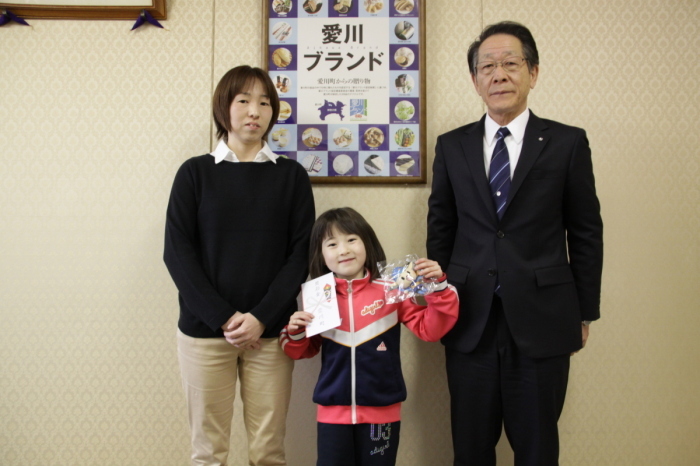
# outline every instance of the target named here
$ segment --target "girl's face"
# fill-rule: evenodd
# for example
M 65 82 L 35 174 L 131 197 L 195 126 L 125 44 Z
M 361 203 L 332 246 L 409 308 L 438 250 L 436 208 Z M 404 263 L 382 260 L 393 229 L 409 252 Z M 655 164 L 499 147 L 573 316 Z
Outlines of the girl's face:
M 326 265 L 337 277 L 348 280 L 358 279 L 363 277 L 365 272 L 366 252 L 364 244 L 359 235 L 342 233 L 334 226 L 331 231 L 331 235 L 325 238 L 322 244 L 322 254 Z

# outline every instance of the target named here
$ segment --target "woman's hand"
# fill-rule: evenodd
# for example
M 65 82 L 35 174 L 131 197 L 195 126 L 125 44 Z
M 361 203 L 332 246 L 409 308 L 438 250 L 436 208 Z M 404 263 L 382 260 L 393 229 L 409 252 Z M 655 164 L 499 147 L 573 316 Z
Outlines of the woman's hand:
M 299 329 L 304 328 L 311 323 L 314 316 L 308 312 L 300 311 L 296 311 L 290 318 L 288 326 L 288 331 L 295 332 Z
M 233 324 L 234 320 L 238 319 L 242 314 L 241 312 L 237 311 L 229 318 L 229 319 L 225 324 L 220 327 L 224 330 L 224 332 L 228 331 L 233 328 Z
M 259 339 L 263 332 L 265 327 L 253 314 L 236 312 L 224 327 L 224 335 L 227 341 L 232 345 L 241 349 L 260 349 Z
M 426 258 L 421 258 L 415 261 L 415 269 L 417 273 L 425 278 L 433 278 L 437 279 L 442 278 L 443 272 L 440 266 L 436 261 L 430 260 Z

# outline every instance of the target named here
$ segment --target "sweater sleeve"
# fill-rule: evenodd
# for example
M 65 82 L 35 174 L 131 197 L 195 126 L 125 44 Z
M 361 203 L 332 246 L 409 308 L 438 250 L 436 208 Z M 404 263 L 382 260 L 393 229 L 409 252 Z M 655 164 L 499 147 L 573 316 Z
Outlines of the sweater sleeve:
M 213 330 L 219 330 L 236 311 L 217 291 L 205 273 L 199 248 L 197 229 L 197 218 L 198 212 L 192 164 L 189 160 L 181 166 L 176 175 L 171 192 L 166 217 L 164 252 L 164 261 L 182 299 L 189 310 L 197 316 Z
M 310 234 L 315 218 L 315 208 L 313 194 L 310 181 L 307 172 L 295 161 L 289 161 L 295 165 L 290 172 L 290 176 L 294 177 L 293 206 L 288 218 L 288 255 L 285 263 L 274 278 L 261 302 L 249 311 L 268 328 L 281 320 L 289 317 L 294 309 L 279 303 L 293 303 L 300 290 L 301 284 L 306 280 L 308 273 L 308 253 Z M 262 334 L 268 337 L 273 337 L 274 335 Z
M 399 310 L 399 318 L 406 326 L 412 332 L 422 340 L 433 342 L 439 340 L 454 326 L 457 321 L 459 309 L 459 301 L 456 289 L 447 283 L 445 273 L 439 280 L 438 290 L 426 296 L 427 306 L 422 306 L 411 300 L 403 301 Z
M 294 333 L 290 333 L 286 325 L 280 333 L 279 339 L 279 343 L 286 355 L 292 359 L 296 360 L 310 358 L 316 356 L 320 350 L 322 342 L 322 338 L 319 334 L 308 338 L 307 339 L 305 329 Z

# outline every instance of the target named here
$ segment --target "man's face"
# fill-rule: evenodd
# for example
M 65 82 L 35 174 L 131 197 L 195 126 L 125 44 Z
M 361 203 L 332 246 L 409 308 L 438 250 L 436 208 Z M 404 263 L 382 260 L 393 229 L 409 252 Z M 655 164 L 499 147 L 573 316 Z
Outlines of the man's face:
M 499 124 L 506 125 L 526 109 L 529 90 L 534 88 L 538 74 L 538 65 L 533 66 L 530 70 L 526 61 L 518 70 L 508 72 L 500 65 L 496 66 L 492 74 L 485 75 L 478 71 L 472 77 L 475 88 L 487 106 L 489 115 Z M 485 39 L 479 48 L 477 63 L 489 61 L 501 62 L 507 58 L 516 57 L 524 58 L 521 41 L 516 37 L 505 34 L 496 34 Z

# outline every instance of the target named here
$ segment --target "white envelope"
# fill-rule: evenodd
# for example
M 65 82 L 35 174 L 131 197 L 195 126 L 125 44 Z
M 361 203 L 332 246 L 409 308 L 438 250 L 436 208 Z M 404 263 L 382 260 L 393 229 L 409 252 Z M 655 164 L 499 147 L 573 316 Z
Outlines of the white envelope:
M 306 335 L 309 337 L 339 326 L 341 322 L 337 300 L 335 286 L 335 280 L 332 272 L 302 284 L 302 301 L 304 311 L 313 314 L 314 318 L 310 324 L 306 327 Z

